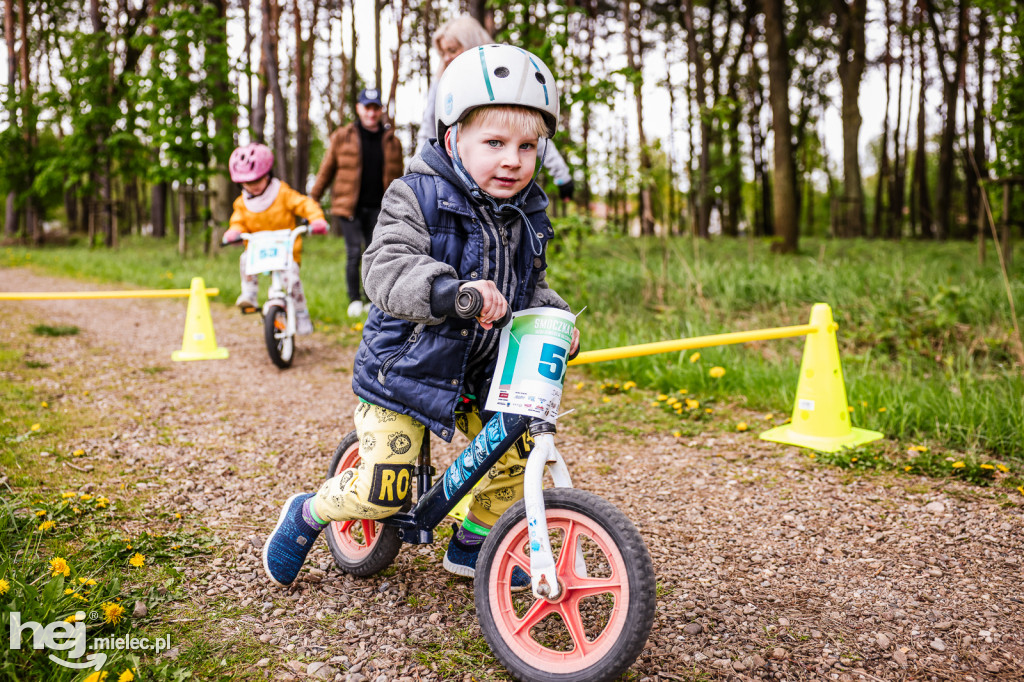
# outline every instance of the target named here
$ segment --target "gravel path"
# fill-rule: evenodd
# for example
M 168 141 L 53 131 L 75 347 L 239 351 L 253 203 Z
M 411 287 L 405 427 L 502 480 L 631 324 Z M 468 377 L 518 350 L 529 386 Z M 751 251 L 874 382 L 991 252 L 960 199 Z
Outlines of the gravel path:
M 803 451 L 758 441 L 754 435 L 713 433 L 681 442 L 667 433 L 616 438 L 586 436 L 581 425 L 566 417 L 558 440 L 578 485 L 616 503 L 640 527 L 654 559 L 659 587 L 657 619 L 648 646 L 629 674 L 637 680 L 743 679 L 936 680 L 1024 679 L 1024 523 L 1020 506 L 1000 506 L 985 489 L 914 477 L 858 476 L 812 464 Z M 151 510 L 180 510 L 186 524 L 209 527 L 225 542 L 212 557 L 185 566 L 189 603 L 177 605 L 183 615 L 198 619 L 195 637 L 215 642 L 225 651 L 261 643 L 268 653 L 249 671 L 253 678 L 367 680 L 505 679 L 501 668 L 463 668 L 457 675 L 437 673 L 480 644 L 470 582 L 450 577 L 439 565 L 444 545 L 404 548 L 392 570 L 371 579 L 355 579 L 335 571 L 325 543 L 312 550 L 309 572 L 289 591 L 271 587 L 260 568 L 259 549 L 287 496 L 317 487 L 334 447 L 350 426 L 355 399 L 349 388 L 354 345 L 320 334 L 301 340 L 294 368 L 281 373 L 267 359 L 258 320 L 214 304 L 216 340 L 232 352 L 229 360 L 173 364 L 169 354 L 181 345 L 185 300 L 134 301 L 4 303 L 3 344 L 28 350 L 29 359 L 50 364 L 36 379 L 38 389 L 56 397 L 71 385 L 88 386 L 89 394 L 64 394 L 62 404 L 104 415 L 96 438 L 72 444 L 90 452 L 82 466 L 113 466 L 118 478 L 94 481 L 102 489 L 133 488 Z M 38 275 L 26 269 L 0 269 L 0 290 L 72 290 L 104 287 Z M 78 325 L 78 336 L 43 339 L 28 330 L 33 323 Z M 596 399 L 592 393 L 569 391 L 565 407 Z M 435 465 L 447 465 L 454 449 L 437 447 Z

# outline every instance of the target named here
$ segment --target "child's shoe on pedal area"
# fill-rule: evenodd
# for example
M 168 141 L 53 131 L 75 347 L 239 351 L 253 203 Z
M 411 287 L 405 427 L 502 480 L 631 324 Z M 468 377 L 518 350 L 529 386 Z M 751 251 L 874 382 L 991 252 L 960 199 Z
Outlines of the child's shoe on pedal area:
M 236 299 L 235 305 L 244 312 L 251 309 L 258 309 L 259 305 L 252 297 L 242 294 Z
M 353 300 L 348 307 L 347 312 L 348 317 L 352 318 L 356 318 L 362 315 L 364 307 L 361 300 Z
M 263 548 L 263 564 L 265 572 L 272 582 L 282 587 L 288 587 L 297 577 L 307 556 L 315 541 L 326 524 L 315 518 L 310 507 L 315 494 L 301 493 L 289 498 L 281 512 L 277 525 L 268 537 Z
M 443 567 L 450 572 L 457 575 L 470 578 L 475 577 L 475 568 L 479 555 L 481 544 L 465 544 L 455 535 L 449 543 L 443 562 Z M 514 591 L 523 590 L 531 586 L 530 576 L 521 568 L 517 565 L 513 570 L 511 582 Z

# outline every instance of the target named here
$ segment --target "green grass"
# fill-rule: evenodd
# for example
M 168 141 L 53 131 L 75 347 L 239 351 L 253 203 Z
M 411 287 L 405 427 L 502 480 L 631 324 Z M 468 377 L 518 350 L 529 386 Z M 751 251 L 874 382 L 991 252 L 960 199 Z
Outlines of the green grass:
M 634 239 L 594 234 L 577 218 L 558 220 L 549 260 L 548 281 L 577 310 L 588 307 L 579 320 L 585 350 L 719 333 L 807 323 L 813 302 L 829 303 L 839 327 L 840 351 L 854 425 L 884 432 L 889 438 L 941 448 L 1024 460 L 1024 371 L 1015 358 L 1009 309 L 1001 276 L 994 259 L 979 267 L 972 243 L 943 243 L 803 240 L 801 256 L 772 255 L 765 240 Z M 698 362 L 691 362 L 692 352 L 665 354 L 592 365 L 584 370 L 591 380 L 634 381 L 642 388 L 670 393 L 683 389 L 706 405 L 716 401 L 760 411 L 788 414 L 792 410 L 803 343 L 801 338 L 701 349 Z M 219 301 L 231 304 L 239 292 L 237 249 L 180 259 L 171 240 L 124 239 L 118 251 L 71 246 L 39 249 L 8 248 L 0 262 L 15 265 L 34 264 L 52 273 L 150 288 L 187 288 L 193 275 L 220 289 Z M 322 325 L 342 325 L 339 342 L 349 344 L 358 340 L 345 314 L 344 241 L 332 238 L 306 238 L 302 278 L 313 314 Z M 1019 247 L 1010 276 L 1017 308 L 1024 312 L 1024 248 Z M 723 366 L 726 375 L 716 380 L 707 373 L 712 366 Z
M 181 598 L 180 576 L 174 568 L 187 556 L 207 551 L 208 538 L 184 534 L 174 526 L 138 516 L 115 492 L 104 490 L 104 472 L 71 476 L 61 465 L 87 453 L 69 450 L 67 443 L 95 428 L 91 417 L 80 410 L 64 410 L 60 395 L 42 395 L 30 385 L 38 364 L 28 361 L 22 352 L 0 343 L 0 581 L 0 632 L 9 633 L 13 613 L 17 611 L 22 624 L 32 621 L 44 625 L 84 614 L 86 651 L 81 655 L 32 647 L 31 630 L 24 630 L 20 649 L 7 648 L 0 662 L 0 680 L 81 680 L 85 674 L 53 663 L 47 656 L 52 653 L 67 661 L 82 662 L 90 653 L 105 653 L 108 678 L 117 679 L 125 670 L 134 669 L 147 680 L 184 680 L 192 674 L 185 668 L 156 658 L 153 652 L 95 648 L 94 637 L 148 637 L 150 642 L 171 632 L 162 623 L 166 603 Z M 144 524 L 153 529 L 166 526 L 169 532 L 126 535 L 122 528 Z M 148 615 L 133 616 L 135 601 L 146 603 Z M 95 481 L 96 493 L 79 492 L 83 483 Z M 138 567 L 128 562 L 137 553 L 144 557 Z

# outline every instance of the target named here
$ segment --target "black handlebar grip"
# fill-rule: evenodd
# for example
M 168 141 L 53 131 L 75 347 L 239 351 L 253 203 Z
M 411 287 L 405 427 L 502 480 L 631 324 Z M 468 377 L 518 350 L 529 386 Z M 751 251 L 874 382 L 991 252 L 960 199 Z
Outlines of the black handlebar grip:
M 455 303 L 456 312 L 459 317 L 466 319 L 474 318 L 480 315 L 483 304 L 483 298 L 479 291 L 473 288 L 465 287 L 458 292 Z

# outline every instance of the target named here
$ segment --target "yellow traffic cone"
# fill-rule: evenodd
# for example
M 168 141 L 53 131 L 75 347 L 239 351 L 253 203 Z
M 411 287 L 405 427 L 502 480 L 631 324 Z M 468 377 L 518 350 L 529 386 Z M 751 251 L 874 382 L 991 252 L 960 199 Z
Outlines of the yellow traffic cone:
M 852 427 L 840 361 L 836 333 L 837 326 L 833 320 L 831 308 L 826 304 L 820 303 L 813 306 L 809 325 L 817 327 L 818 331 L 807 336 L 800 372 L 794 409 L 790 423 L 767 431 L 760 435 L 760 439 L 809 448 L 825 452 L 834 452 L 847 447 L 852 447 L 883 438 L 883 433 Z
M 217 347 L 208 301 L 206 296 L 204 280 L 200 277 L 194 277 L 191 282 L 190 293 L 183 339 L 182 350 L 172 352 L 172 360 L 177 361 L 203 360 L 210 359 L 226 359 L 229 354 L 227 349 Z

